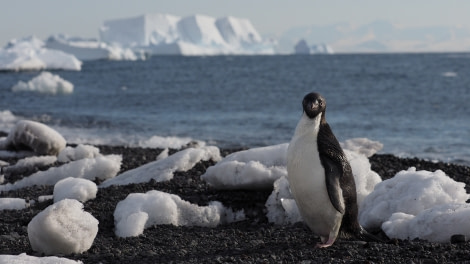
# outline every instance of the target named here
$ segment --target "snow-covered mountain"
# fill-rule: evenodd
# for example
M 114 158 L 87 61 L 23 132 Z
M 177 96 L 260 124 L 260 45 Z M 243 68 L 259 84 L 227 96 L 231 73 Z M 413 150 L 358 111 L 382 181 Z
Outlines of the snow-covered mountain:
M 379 20 L 368 24 L 358 26 L 348 23 L 340 23 L 320 26 L 316 25 L 311 26 L 295 27 L 288 30 L 279 37 L 278 44 L 279 52 L 290 53 L 294 52 L 294 47 L 302 38 L 309 43 L 326 43 L 337 52 L 432 52 L 439 51 L 441 52 L 466 51 L 470 50 L 470 28 L 458 26 L 437 26 L 415 27 L 407 27 L 395 24 L 388 21 Z
M 229 17 L 215 18 L 204 15 L 193 15 L 185 17 L 181 17 L 165 14 L 148 14 L 137 17 L 105 21 L 99 31 L 101 41 L 135 49 L 141 48 L 153 54 L 209 55 L 224 54 L 274 54 L 274 45 L 263 40 L 249 20 L 241 18 Z

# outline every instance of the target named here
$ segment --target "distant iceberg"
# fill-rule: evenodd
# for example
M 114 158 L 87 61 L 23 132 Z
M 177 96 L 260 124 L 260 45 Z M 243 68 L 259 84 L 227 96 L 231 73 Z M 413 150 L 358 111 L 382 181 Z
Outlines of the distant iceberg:
M 128 48 L 122 48 L 118 46 L 114 46 L 98 41 L 95 39 L 88 39 L 76 37 L 71 37 L 61 34 L 49 36 L 45 43 L 45 47 L 50 49 L 59 50 L 73 55 L 79 59 L 84 61 L 89 60 L 107 59 L 114 60 L 132 60 L 145 59 L 145 55 L 141 52 L 135 52 Z
M 44 42 L 33 36 L 24 38 L 11 40 L 4 48 L 0 49 L 0 70 L 7 71 L 34 70 L 52 69 L 75 70 L 80 71 L 82 62 L 74 56 L 58 50 L 54 50 L 45 48 Z
M 143 49 L 152 54 L 204 55 L 237 54 L 274 54 L 274 44 L 268 41 L 264 41 L 249 20 L 240 18 L 231 17 L 215 18 L 203 15 L 194 15 L 185 17 L 181 17 L 165 14 L 147 14 L 138 17 L 105 21 L 99 32 L 101 41 L 107 43 L 127 48 L 138 49 Z
M 302 39 L 294 46 L 295 54 L 333 54 L 334 50 L 329 46 L 328 45 L 323 43 L 309 46 L 305 40 L 303 39 Z

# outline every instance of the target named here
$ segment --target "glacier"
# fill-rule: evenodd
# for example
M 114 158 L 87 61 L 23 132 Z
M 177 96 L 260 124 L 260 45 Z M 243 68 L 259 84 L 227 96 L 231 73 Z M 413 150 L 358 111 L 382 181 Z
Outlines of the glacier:
M 183 17 L 166 14 L 146 14 L 136 17 L 104 21 L 103 25 L 99 30 L 100 40 L 109 44 L 135 50 L 142 50 L 153 55 L 235 55 L 275 54 L 275 42 L 263 40 L 260 35 L 248 19 L 231 17 L 216 18 L 199 14 Z

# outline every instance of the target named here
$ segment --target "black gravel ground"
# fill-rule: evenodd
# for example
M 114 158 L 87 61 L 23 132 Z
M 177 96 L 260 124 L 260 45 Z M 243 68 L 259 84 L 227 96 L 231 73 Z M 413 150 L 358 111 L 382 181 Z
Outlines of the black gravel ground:
M 96 199 L 85 202 L 85 210 L 99 220 L 99 231 L 92 247 L 86 253 L 62 256 L 71 259 L 81 260 L 85 263 L 466 263 L 470 263 L 470 242 L 454 243 L 434 243 L 418 240 L 399 240 L 393 239 L 386 243 L 364 242 L 341 238 L 330 248 L 316 250 L 314 247 L 318 240 L 310 231 L 301 224 L 282 226 L 269 224 L 265 216 L 266 211 L 264 205 L 271 191 L 218 191 L 211 188 L 199 178 L 214 161 L 199 162 L 191 171 L 176 174 L 173 180 L 159 183 L 152 181 L 147 183 L 99 189 Z M 177 227 L 169 225 L 155 226 L 145 230 L 143 235 L 132 238 L 119 238 L 114 235 L 114 224 L 113 213 L 117 203 L 125 198 L 129 193 L 150 191 L 155 189 L 178 195 L 183 199 L 201 205 L 216 200 L 233 209 L 244 209 L 247 216 L 247 220 L 214 228 L 192 227 Z M 0 212 L 0 254 L 16 254 L 25 253 L 36 256 L 41 256 L 32 250 L 27 237 L 27 225 L 35 215 L 53 202 L 47 200 L 23 210 L 8 210 Z M 470 168 L 453 164 L 428 162 L 418 159 L 404 159 L 389 155 L 375 155 L 370 158 L 373 169 L 385 179 L 392 177 L 399 171 L 414 166 L 418 169 L 434 170 L 440 169 L 456 180 L 464 182 L 469 186 Z M 134 168 L 154 160 L 161 150 L 134 148 L 99 146 L 102 154 L 123 154 L 122 172 Z M 17 197 L 35 200 L 40 195 L 52 194 L 53 187 L 36 186 L 6 193 L 1 193 L 0 197 Z M 8 175 L 5 181 L 11 181 L 32 172 L 22 172 L 22 175 Z M 235 150 L 222 150 L 223 155 Z

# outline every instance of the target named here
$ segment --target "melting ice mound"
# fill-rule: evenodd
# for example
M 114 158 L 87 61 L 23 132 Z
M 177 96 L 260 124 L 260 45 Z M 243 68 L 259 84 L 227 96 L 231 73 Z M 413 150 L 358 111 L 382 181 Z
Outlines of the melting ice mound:
M 165 14 L 149 14 L 131 18 L 105 21 L 103 25 L 100 29 L 100 35 L 101 41 L 115 45 L 119 45 L 123 47 L 141 48 L 152 54 L 208 55 L 229 54 L 273 54 L 274 50 L 273 43 L 263 41 L 259 34 L 249 20 L 241 18 L 228 17 L 224 17 L 216 19 L 212 17 L 203 15 L 194 15 L 185 17 L 181 17 Z

